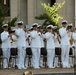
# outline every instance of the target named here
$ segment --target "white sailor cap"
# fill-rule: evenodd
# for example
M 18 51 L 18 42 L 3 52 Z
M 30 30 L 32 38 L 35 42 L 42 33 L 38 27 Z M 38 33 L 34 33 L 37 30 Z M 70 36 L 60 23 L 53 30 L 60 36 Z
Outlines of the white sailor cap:
M 38 23 L 34 23 L 33 22 L 32 27 L 37 27 L 38 25 Z
M 29 30 L 33 29 L 33 27 L 29 27 L 31 28 Z
M 34 27 L 31 27 L 30 26 L 29 31 L 34 29 L 32 28 Z
M 17 29 L 12 29 L 12 31 L 15 31 Z
M 57 26 L 53 26 L 54 29 L 57 29 Z
M 41 29 L 42 27 L 42 25 L 38 25 L 37 27 Z
M 41 25 L 36 26 L 39 27 L 41 27 Z
M 2 27 L 8 27 L 8 24 L 3 24 Z
M 23 25 L 23 21 L 19 21 L 18 20 L 17 25 Z
M 67 24 L 67 20 L 64 20 L 60 23 L 64 24 Z
M 68 27 L 72 27 L 74 25 L 72 23 L 67 25 Z
M 71 24 L 68 24 L 68 26 L 73 26 L 72 22 Z
M 53 28 L 54 28 L 53 25 L 48 25 L 46 28 L 48 29 Z

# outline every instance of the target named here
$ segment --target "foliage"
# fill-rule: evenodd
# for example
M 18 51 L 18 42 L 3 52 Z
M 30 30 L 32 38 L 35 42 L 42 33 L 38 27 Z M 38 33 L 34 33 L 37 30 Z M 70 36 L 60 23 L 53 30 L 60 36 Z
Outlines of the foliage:
M 6 24 L 5 20 L 5 16 L 6 17 L 9 9 L 7 9 L 7 8 L 3 10 L 1 7 L 1 4 L 0 7 L 0 33 L 3 31 L 2 26 L 5 22 Z M 14 26 L 16 26 L 13 24 L 17 21 L 17 17 L 13 18 L 10 22 L 7 22 L 9 26 L 9 27 Z
M 11 31 L 11 27 L 15 27 L 15 22 L 17 21 L 17 17 L 14 18 L 10 21 L 8 22 L 9 30 L 9 34 Z
M 4 9 L 3 11 L 0 4 L 0 33 L 2 30 L 2 25 L 5 19 L 5 17 L 7 13 L 8 9 Z
M 8 21 L 8 24 L 10 27 L 12 26 L 15 26 L 15 22 L 17 21 L 17 17 L 13 18 L 9 23 Z
M 35 17 L 35 19 L 42 20 L 44 20 L 43 24 L 42 24 L 44 28 L 48 25 L 51 24 L 55 26 L 58 26 L 59 28 L 59 19 L 62 19 L 62 17 L 56 12 L 60 11 L 58 10 L 62 8 L 65 2 L 65 1 L 62 3 L 54 3 L 54 4 L 51 8 L 49 3 L 47 6 L 45 3 L 41 3 L 41 4 L 45 11 L 41 14 Z
M 2 24 L 8 11 L 8 9 L 4 9 L 3 11 L 0 5 L 0 24 Z

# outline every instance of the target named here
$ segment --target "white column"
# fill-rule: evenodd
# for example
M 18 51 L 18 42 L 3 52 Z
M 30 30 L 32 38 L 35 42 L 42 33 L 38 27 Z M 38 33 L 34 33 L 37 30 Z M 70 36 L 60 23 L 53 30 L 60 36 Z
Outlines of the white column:
M 34 10 L 35 6 L 34 8 L 34 1 L 36 0 L 27 0 L 27 20 L 28 18 L 27 23 L 31 25 L 34 21 L 34 17 L 35 11 L 34 13 L 35 8 Z
M 12 18 L 17 17 L 18 13 L 18 0 L 10 0 L 10 7 L 11 19 L 14 19 Z

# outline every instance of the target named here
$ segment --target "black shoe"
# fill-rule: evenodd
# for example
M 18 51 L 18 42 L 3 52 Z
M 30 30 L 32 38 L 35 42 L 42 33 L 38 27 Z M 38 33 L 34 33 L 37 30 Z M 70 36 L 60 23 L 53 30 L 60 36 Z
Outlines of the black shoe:
M 15 65 L 15 68 L 18 69 L 18 67 L 19 66 Z

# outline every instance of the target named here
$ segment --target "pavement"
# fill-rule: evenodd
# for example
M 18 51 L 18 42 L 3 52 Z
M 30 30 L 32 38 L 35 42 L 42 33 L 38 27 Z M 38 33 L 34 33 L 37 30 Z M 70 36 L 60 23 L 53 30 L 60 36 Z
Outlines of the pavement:
M 50 69 L 46 68 L 38 69 L 33 69 L 21 70 L 16 69 L 12 68 L 10 69 L 6 70 L 8 69 L 0 69 L 0 75 L 22 75 L 23 73 L 23 72 L 27 71 L 31 71 L 35 74 L 45 74 L 58 73 L 74 73 L 74 68 L 66 69 L 60 68 Z

